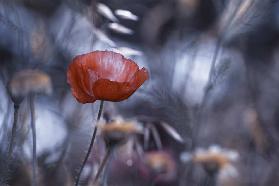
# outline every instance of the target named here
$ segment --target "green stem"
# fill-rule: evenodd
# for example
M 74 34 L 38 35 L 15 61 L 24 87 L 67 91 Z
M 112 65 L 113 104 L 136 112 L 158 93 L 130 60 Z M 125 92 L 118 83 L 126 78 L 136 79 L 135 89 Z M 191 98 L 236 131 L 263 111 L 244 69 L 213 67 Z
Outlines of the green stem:
M 32 152 L 32 186 L 36 186 L 37 185 L 36 172 L 37 157 L 36 152 L 36 136 L 35 119 L 35 112 L 34 99 L 34 95 L 30 95 L 30 104 L 31 118 L 31 122 L 32 138 L 33 147 Z
M 84 167 L 89 157 L 91 150 L 92 150 L 96 135 L 97 131 L 97 125 L 101 117 L 102 112 L 103 108 L 104 101 L 101 101 L 98 114 L 97 118 L 97 122 L 94 128 L 93 135 L 91 139 L 91 141 L 87 152 L 85 158 L 83 162 L 80 170 L 77 177 L 75 184 L 75 186 L 78 186 L 79 184 L 80 177 Z
M 17 126 L 18 118 L 19 105 L 15 104 L 14 105 L 14 119 L 12 129 L 10 143 L 8 149 L 8 156 L 10 160 L 12 154 L 14 143 L 15 138 L 16 134 L 16 130 Z

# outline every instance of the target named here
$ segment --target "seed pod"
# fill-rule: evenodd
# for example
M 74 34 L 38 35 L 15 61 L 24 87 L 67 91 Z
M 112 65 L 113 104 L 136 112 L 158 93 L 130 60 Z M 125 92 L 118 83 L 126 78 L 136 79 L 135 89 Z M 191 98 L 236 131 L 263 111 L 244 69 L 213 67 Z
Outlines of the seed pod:
M 231 167 L 233 166 L 232 163 L 236 161 L 238 158 L 238 153 L 234 151 L 226 149 L 223 149 L 218 146 L 212 146 L 208 149 L 200 149 L 196 151 L 193 155 L 192 160 L 194 163 L 198 163 L 203 165 L 205 169 L 206 170 L 210 173 L 215 173 L 219 170 L 226 170 L 227 167 Z
M 135 134 L 140 133 L 142 132 L 142 128 L 134 122 L 130 121 L 115 121 L 115 122 L 104 124 L 106 125 L 100 126 L 101 130 L 101 133 L 108 147 L 109 147 L 121 144 L 125 142 L 131 136 Z
M 153 182 L 169 182 L 174 181 L 177 175 L 177 169 L 176 164 L 170 153 L 169 153 L 165 151 L 152 151 L 144 154 L 143 160 L 143 164 L 144 164 L 141 169 L 141 171 L 144 175 L 146 177 L 153 180 Z
M 33 70 L 27 69 L 28 70 L 23 70 L 16 73 L 14 75 L 11 80 L 9 84 L 9 91 L 12 99 L 15 104 L 20 104 L 24 98 L 25 97 L 30 94 L 35 94 L 39 93 L 46 94 L 51 94 L 52 92 L 52 86 L 50 77 L 45 73 L 41 71 L 37 70 Z

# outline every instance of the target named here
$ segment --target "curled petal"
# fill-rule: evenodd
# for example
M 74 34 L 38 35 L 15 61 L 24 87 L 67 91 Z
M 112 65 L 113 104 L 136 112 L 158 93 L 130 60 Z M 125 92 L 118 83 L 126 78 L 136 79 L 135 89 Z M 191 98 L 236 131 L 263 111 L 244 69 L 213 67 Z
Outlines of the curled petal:
M 101 100 L 112 101 L 121 101 L 126 99 L 132 95 L 144 82 L 144 81 L 148 79 L 148 75 L 145 69 L 143 68 L 137 72 L 131 80 L 130 82 L 116 82 L 105 79 L 101 79 L 96 81 L 93 88 L 93 91 L 97 99 Z
M 130 96 L 148 79 L 148 71 L 144 68 L 140 70 L 137 64 L 131 60 L 126 58 L 122 55 L 114 52 L 106 51 L 96 51 L 86 54 L 80 55 L 74 58 L 68 69 L 67 77 L 73 94 L 79 102 L 84 103 L 88 103 L 93 102 L 97 100 L 115 101 L 121 101 L 128 98 Z
M 84 89 L 84 87 L 82 83 L 82 77 L 83 73 L 81 72 L 80 68 L 77 63 L 71 63 L 68 69 L 67 76 L 67 80 L 70 85 L 71 85 L 71 89 L 72 93 L 77 100 L 82 103 L 88 103 L 96 101 L 96 100 L 93 94 L 93 96 L 88 95 Z

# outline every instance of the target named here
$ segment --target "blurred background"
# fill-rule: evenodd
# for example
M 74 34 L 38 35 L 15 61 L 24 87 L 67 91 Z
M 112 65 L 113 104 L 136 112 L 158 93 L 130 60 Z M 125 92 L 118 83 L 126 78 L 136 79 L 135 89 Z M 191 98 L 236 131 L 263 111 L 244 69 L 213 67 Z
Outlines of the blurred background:
M 12 158 L 8 157 L 7 149 L 11 135 L 14 118 L 14 104 L 9 88 L 12 77 L 20 71 L 30 69 L 39 70 L 47 74 L 51 79 L 52 95 L 37 94 L 35 101 L 35 116 L 37 135 L 37 181 L 39 186 L 73 186 L 81 164 L 85 156 L 96 121 L 99 105 L 98 101 L 92 104 L 79 104 L 72 95 L 66 75 L 68 65 L 75 56 L 97 50 L 108 50 L 117 52 L 137 62 L 140 67 L 147 67 L 151 78 L 133 95 L 127 100 L 117 103 L 105 102 L 103 116 L 99 125 L 105 126 L 109 123 L 124 124 L 128 122 L 141 129 L 135 133 L 112 131 L 108 138 L 100 129 L 92 152 L 81 176 L 81 185 L 88 186 L 98 185 L 119 186 L 273 186 L 279 185 L 279 20 L 279 1 L 273 0 L 99 0 L 0 0 L 0 175 L 0 186 L 31 186 L 32 164 L 32 141 L 30 129 L 30 116 L 29 99 L 24 99 L 19 107 L 14 150 Z M 111 135 L 115 137 L 113 132 L 125 140 L 114 149 L 99 182 L 94 183 L 94 177 L 99 168 L 106 151 L 110 148 Z

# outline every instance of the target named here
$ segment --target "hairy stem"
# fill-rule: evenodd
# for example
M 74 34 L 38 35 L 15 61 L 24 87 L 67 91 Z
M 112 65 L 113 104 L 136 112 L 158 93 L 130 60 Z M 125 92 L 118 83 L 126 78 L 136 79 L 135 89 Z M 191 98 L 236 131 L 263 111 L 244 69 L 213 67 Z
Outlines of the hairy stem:
M 219 38 L 218 36 L 213 55 L 211 62 L 210 70 L 208 80 L 206 84 L 204 94 L 200 105 L 197 111 L 194 123 L 195 128 L 193 132 L 192 141 L 192 151 L 197 145 L 197 140 L 199 131 L 201 127 L 201 124 L 203 112 L 208 100 L 210 96 L 210 93 L 214 87 L 216 79 L 216 69 L 215 69 L 219 54 L 222 47 L 224 38 L 225 38 L 228 31 L 231 27 L 235 18 L 237 13 L 241 7 L 242 4 L 240 0 L 235 9 L 230 16 L 228 20 L 225 24 L 224 28 L 221 32 Z
M 84 167 L 89 157 L 91 150 L 92 150 L 96 135 L 97 131 L 97 124 L 99 121 L 100 120 L 103 108 L 104 101 L 101 101 L 98 114 L 97 118 L 97 122 L 94 128 L 93 135 L 91 139 L 91 141 L 87 152 L 84 160 L 81 167 L 76 180 L 75 185 L 76 186 L 80 185 L 79 184 L 80 177 Z
M 36 154 L 36 136 L 35 119 L 35 112 L 34 99 L 34 95 L 30 95 L 30 104 L 31 118 L 31 122 L 32 138 L 33 147 L 32 150 L 32 186 L 36 186 L 37 185 L 36 172 L 37 157 Z
M 201 124 L 200 124 L 202 119 L 203 111 L 204 107 L 206 106 L 207 100 L 212 89 L 214 85 L 214 76 L 216 72 L 215 73 L 215 68 L 219 53 L 221 48 L 222 42 L 222 37 L 221 37 L 217 39 L 217 42 L 214 51 L 209 74 L 208 80 L 206 84 L 204 94 L 200 105 L 196 114 L 195 122 L 194 126 L 196 127 L 193 129 L 192 144 L 192 149 L 194 149 L 196 147 L 197 143 L 198 134 L 200 130 Z
M 12 129 L 10 143 L 8 149 L 8 155 L 9 159 L 11 158 L 14 144 L 14 142 L 16 134 L 16 130 L 17 126 L 18 118 L 19 105 L 15 104 L 14 105 L 14 119 Z

